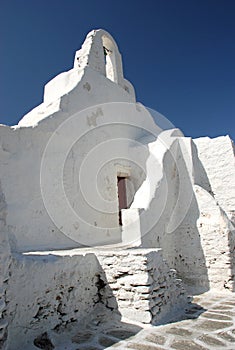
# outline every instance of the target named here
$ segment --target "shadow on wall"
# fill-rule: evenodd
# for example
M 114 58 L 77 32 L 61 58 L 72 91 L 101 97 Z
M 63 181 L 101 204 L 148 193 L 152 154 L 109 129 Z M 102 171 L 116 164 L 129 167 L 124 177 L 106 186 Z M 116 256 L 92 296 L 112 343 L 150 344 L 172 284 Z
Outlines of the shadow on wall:
M 36 336 L 33 341 L 35 348 L 50 350 L 59 348 L 62 344 L 72 348 L 75 345 L 85 349 L 96 350 L 105 349 L 120 341 L 127 340 L 129 344 L 136 346 L 137 342 L 132 337 L 136 335 L 142 328 L 134 324 L 123 322 L 121 320 L 120 314 L 117 308 L 117 302 L 107 280 L 105 273 L 94 254 L 88 254 L 95 259 L 99 270 L 94 277 L 95 285 L 97 288 L 96 293 L 97 299 L 92 310 L 83 316 L 80 314 L 77 319 L 72 320 L 68 318 L 68 313 L 66 316 L 66 309 L 70 309 L 68 299 L 65 292 L 60 301 L 61 307 L 59 312 L 66 320 L 52 329 L 48 328 L 45 323 L 48 322 L 48 318 L 43 317 L 42 322 L 43 332 Z M 184 319 L 197 318 L 201 313 L 205 311 L 200 305 L 188 303 L 180 311 L 173 307 L 174 301 L 168 300 L 169 306 L 165 305 L 165 313 L 158 324 L 165 324 Z M 156 255 L 153 251 L 148 253 L 146 263 L 148 267 L 156 267 L 155 262 Z M 88 291 L 90 290 L 89 286 L 85 286 L 82 280 L 78 287 L 78 295 L 81 295 L 82 289 Z M 139 286 L 136 288 L 147 288 L 147 284 L 153 286 L 151 273 L 149 274 L 144 286 Z M 78 309 L 84 303 L 77 297 L 75 300 L 75 304 Z M 150 335 L 144 339 L 151 344 L 155 342 L 155 338 Z M 150 288 L 151 290 L 148 294 L 156 297 L 156 292 Z M 162 287 L 162 292 L 167 299 L 166 288 Z M 67 287 L 64 282 L 64 288 L 62 288 L 62 294 Z M 73 292 L 71 285 L 67 291 Z M 165 283 L 159 281 L 158 287 Z M 52 257 L 55 262 L 59 257 Z M 129 316 L 132 317 L 131 308 Z M 30 350 L 32 349 L 32 345 L 29 341 L 30 345 Z M 170 276 L 166 276 L 166 282 Z M 59 281 L 63 284 L 63 278 Z M 162 277 L 165 272 L 162 270 Z M 158 288 L 158 295 L 161 291 Z M 19 348 L 17 348 L 10 348 L 14 350 Z M 45 264 L 45 256 L 43 259 Z M 179 301 L 180 295 L 177 298 Z M 77 257 L 75 255 L 72 259 Z
M 235 229 L 233 224 L 220 206 L 220 203 L 216 200 L 209 180 L 205 170 L 198 156 L 197 148 L 193 141 L 192 146 L 192 152 L 194 164 L 194 191 L 199 209 L 200 213 L 200 217 L 197 223 L 198 230 L 200 235 L 208 269 L 209 280 L 211 288 L 228 289 L 234 291 L 235 259 Z
M 128 325 L 122 322 L 117 303 L 112 291 L 107 282 L 105 274 L 95 254 L 91 253 L 85 255 L 63 256 L 51 255 L 47 253 L 43 255 L 14 255 L 10 269 L 11 277 L 8 281 L 6 296 L 7 303 L 6 318 L 8 322 L 8 335 L 5 341 L 6 349 L 16 350 L 20 348 L 29 350 L 36 349 L 53 349 L 65 342 L 68 347 L 74 343 L 89 345 L 91 349 L 94 343 L 105 347 L 137 333 L 142 328 L 132 325 Z
M 197 221 L 200 215 L 191 180 L 187 166 L 185 162 L 184 155 L 178 141 L 164 154 L 163 163 L 163 176 L 157 187 L 147 210 L 142 210 L 140 217 L 141 234 L 143 247 L 157 247 L 162 248 L 164 257 L 167 261 L 170 267 L 176 269 L 179 277 L 183 280 L 189 292 L 195 294 L 205 292 L 209 290 L 209 282 L 205 256 L 203 250 L 200 235 L 197 226 Z M 153 218 L 157 218 L 154 222 Z M 171 230 L 168 229 L 171 225 Z M 188 203 L 187 207 L 184 206 Z
M 118 275 L 116 279 L 120 281 L 121 287 L 116 291 L 116 284 L 115 278 L 110 288 L 110 279 L 113 274 L 107 280 L 107 273 L 101 265 L 95 253 L 88 252 L 82 255 L 69 256 L 64 252 L 50 254 L 46 252 L 41 255 L 37 253 L 17 254 L 12 255 L 12 263 L 9 271 L 11 276 L 7 282 L 6 297 L 7 308 L 6 313 L 6 319 L 8 323 L 8 335 L 5 341 L 6 349 L 14 350 L 23 349 L 27 350 L 38 349 L 52 350 L 63 344 L 68 347 L 81 346 L 91 349 L 104 349 L 122 340 L 128 339 L 139 332 L 142 328 L 134 324 L 122 322 L 120 311 L 118 307 L 121 300 L 130 304 L 128 316 L 132 319 L 133 297 L 139 295 L 139 300 L 135 299 L 137 309 L 148 311 L 152 300 L 151 309 L 156 311 L 155 316 L 152 321 L 155 324 L 167 323 L 178 319 L 195 317 L 204 310 L 197 305 L 185 303 L 186 297 L 180 285 L 176 285 L 175 275 L 162 260 L 161 250 L 146 250 L 144 255 L 141 249 L 134 249 L 130 256 L 133 261 L 131 265 L 128 256 L 130 250 L 119 251 L 121 264 L 116 271 Z M 181 310 L 180 315 L 174 307 L 182 297 L 182 304 L 178 304 Z M 129 286 L 129 293 L 123 286 Z M 129 265 L 125 266 L 125 256 L 127 261 Z M 142 293 L 147 300 L 141 299 Z M 118 293 L 116 298 L 112 290 Z M 128 274 L 121 269 L 128 269 Z M 115 264 L 111 266 L 115 271 Z M 116 253 L 112 252 L 113 256 L 116 257 Z M 136 259 L 137 254 L 141 260 Z M 157 313 L 162 308 L 160 315 Z M 181 315 L 185 310 L 185 316 Z M 142 272 L 143 267 L 146 274 Z M 130 274 L 133 269 L 135 273 Z
M 190 294 L 195 295 L 203 293 L 209 290 L 210 286 L 208 274 L 208 270 L 206 265 L 206 261 L 205 254 L 203 249 L 200 235 L 199 231 L 197 227 L 197 221 L 200 215 L 197 203 L 194 193 L 189 210 L 189 212 L 184 219 L 180 226 L 175 230 L 173 239 L 175 248 L 174 251 L 174 260 L 175 258 L 174 266 L 178 273 L 180 278 L 182 278 L 187 290 Z
M 230 253 L 232 264 L 231 263 L 232 277 L 232 291 L 235 292 L 235 230 L 233 226 L 233 230 L 229 234 L 229 239 Z
M 230 256 L 231 266 L 231 275 L 232 287 L 232 291 L 235 292 L 235 228 L 232 222 L 229 219 L 228 224 L 229 229 L 228 236 L 228 240 Z
M 228 242 L 229 263 L 230 262 L 228 269 L 229 268 L 231 272 L 230 279 L 230 290 L 234 292 L 235 292 L 235 228 L 233 222 L 230 221 L 228 217 L 224 210 L 220 207 L 221 217 L 223 218 L 223 222 L 225 226 L 226 226 L 225 231 L 227 234 Z
M 209 193 L 213 196 L 214 196 L 211 186 L 210 182 L 205 169 L 201 161 L 198 156 L 198 151 L 196 146 L 194 142 L 192 140 L 191 145 L 192 158 L 194 177 L 194 183 L 200 186 Z
M 6 290 L 9 277 L 9 267 L 11 263 L 10 245 L 9 244 L 8 238 L 6 221 L 7 211 L 7 206 L 4 194 L 2 191 L 1 182 L 0 180 L 0 349 L 2 349 L 4 344 L 7 337 L 7 328 L 6 311 L 7 307 L 6 298 Z

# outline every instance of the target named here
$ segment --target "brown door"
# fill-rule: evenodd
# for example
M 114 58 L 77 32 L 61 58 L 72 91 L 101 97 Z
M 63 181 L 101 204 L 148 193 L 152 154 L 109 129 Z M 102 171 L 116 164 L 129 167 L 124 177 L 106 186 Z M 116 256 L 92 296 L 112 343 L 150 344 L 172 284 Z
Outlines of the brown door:
M 126 209 L 127 207 L 126 189 L 126 178 L 124 177 L 117 177 L 118 192 L 119 206 L 119 224 L 122 225 L 121 209 Z

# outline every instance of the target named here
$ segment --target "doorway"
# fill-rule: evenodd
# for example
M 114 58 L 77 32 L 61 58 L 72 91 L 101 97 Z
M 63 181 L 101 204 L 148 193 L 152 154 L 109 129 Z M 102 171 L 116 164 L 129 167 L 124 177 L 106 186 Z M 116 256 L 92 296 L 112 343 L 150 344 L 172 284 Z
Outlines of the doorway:
M 124 177 L 118 176 L 117 179 L 118 194 L 119 210 L 119 225 L 122 226 L 122 215 L 121 210 L 123 209 L 127 209 L 127 204 L 126 187 L 126 177 Z

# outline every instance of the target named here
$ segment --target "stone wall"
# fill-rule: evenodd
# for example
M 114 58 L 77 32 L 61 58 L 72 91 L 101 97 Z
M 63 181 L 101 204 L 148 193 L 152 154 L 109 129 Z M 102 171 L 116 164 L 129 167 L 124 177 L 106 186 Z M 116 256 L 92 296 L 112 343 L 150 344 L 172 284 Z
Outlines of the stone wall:
M 2 340 L 2 348 L 13 350 L 23 349 L 31 350 L 35 341 L 45 334 L 52 343 L 55 336 L 62 332 L 70 332 L 73 327 L 88 324 L 101 307 L 108 312 L 112 311 L 112 315 L 118 319 L 123 317 L 133 321 L 156 324 L 175 319 L 180 316 L 187 302 L 187 297 L 180 280 L 176 278 L 175 270 L 170 269 L 164 260 L 160 249 L 151 249 L 103 250 L 76 249 L 65 251 L 37 252 L 28 253 L 24 255 L 18 254 L 13 254 L 9 272 L 10 277 L 5 284 L 5 301 L 8 309 L 4 313 L 4 321 L 7 327 L 4 333 L 4 348 Z
M 123 317 L 139 322 L 157 324 L 176 317 L 178 313 L 182 312 L 181 308 L 186 305 L 187 301 L 186 293 L 182 286 L 181 280 L 176 278 L 176 271 L 169 268 L 165 260 L 163 260 L 161 249 L 133 249 L 97 252 L 96 255 L 106 275 L 108 286 L 110 287 L 108 295 L 105 287 L 102 293 L 104 298 L 107 302 L 108 307 L 113 307 L 117 301 L 119 311 Z M 113 294 L 109 295 L 111 289 Z

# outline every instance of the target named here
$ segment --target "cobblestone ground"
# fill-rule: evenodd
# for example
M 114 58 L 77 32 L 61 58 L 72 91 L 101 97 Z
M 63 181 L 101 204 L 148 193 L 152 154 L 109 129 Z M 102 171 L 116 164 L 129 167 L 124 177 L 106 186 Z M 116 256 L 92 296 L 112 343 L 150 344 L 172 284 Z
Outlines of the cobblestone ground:
M 88 330 L 79 332 L 73 339 L 73 350 L 88 350 L 117 349 L 152 350 L 205 350 L 220 349 L 235 350 L 235 293 L 217 294 L 210 292 L 194 298 L 193 301 L 185 311 L 185 315 L 181 321 L 176 322 L 154 327 L 150 326 L 141 330 L 136 326 L 121 322 L 115 325 L 108 322 L 103 328 L 92 329 L 92 327 Z

